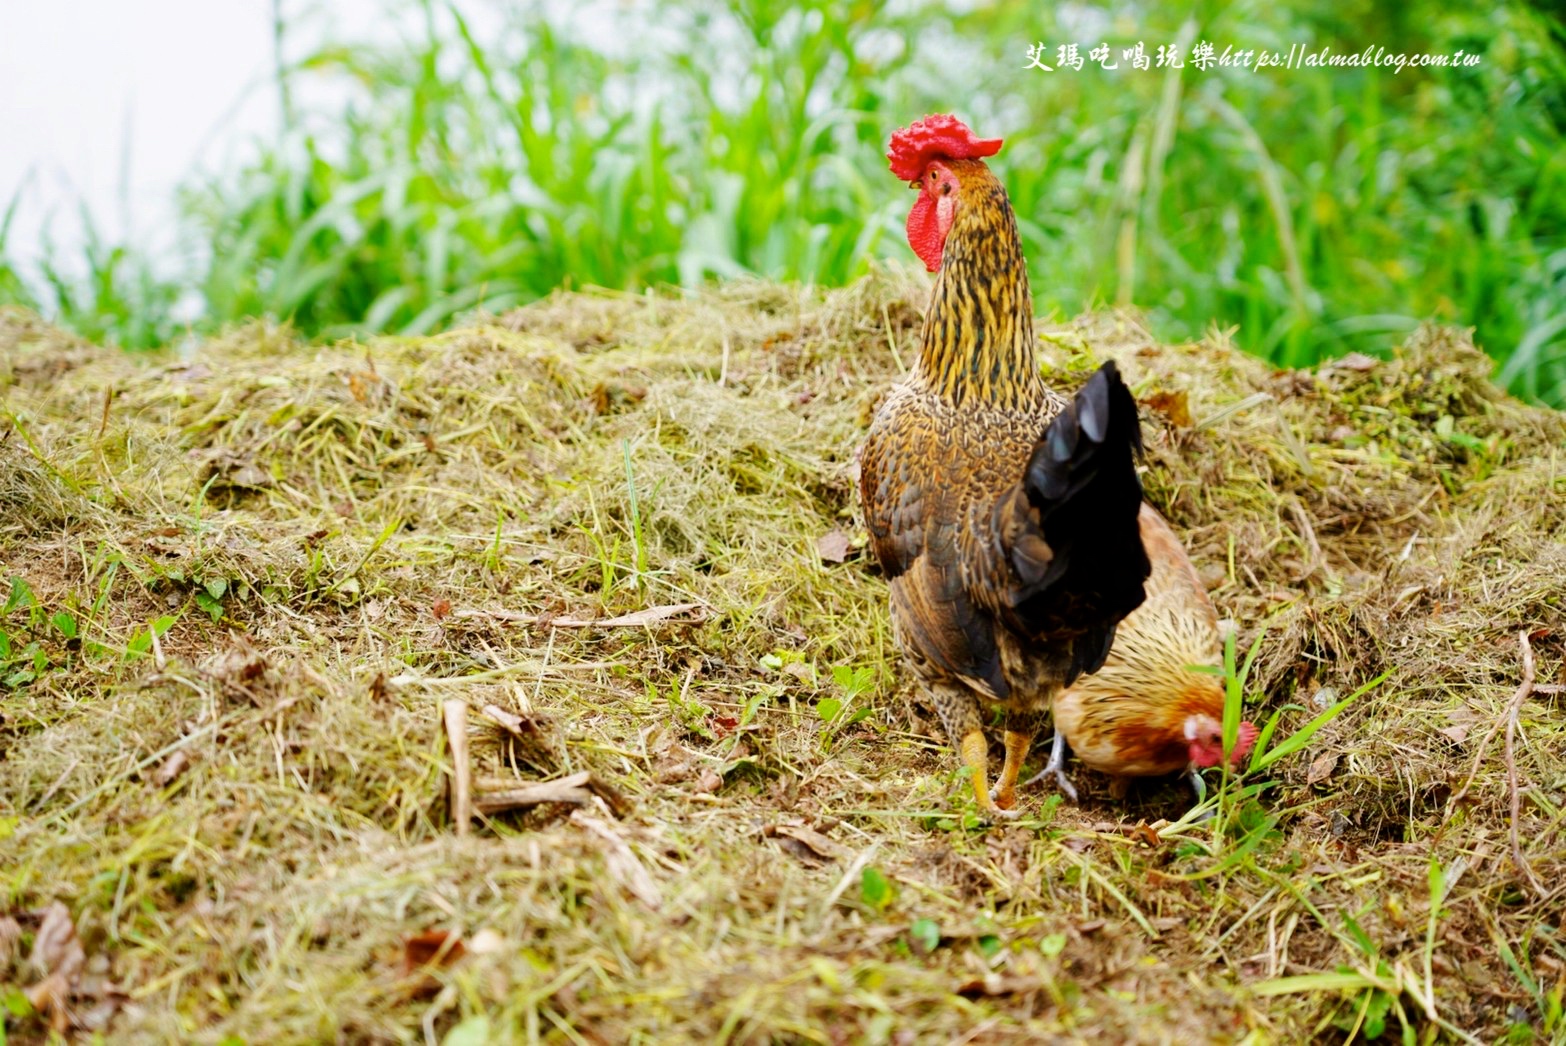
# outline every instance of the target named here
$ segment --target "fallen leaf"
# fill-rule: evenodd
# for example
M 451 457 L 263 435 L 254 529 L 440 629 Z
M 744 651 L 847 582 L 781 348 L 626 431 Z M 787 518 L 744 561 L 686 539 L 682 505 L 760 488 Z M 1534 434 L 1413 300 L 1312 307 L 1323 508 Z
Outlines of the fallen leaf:
M 703 769 L 698 778 L 696 788 L 698 792 L 710 794 L 715 793 L 720 790 L 723 784 L 722 776 L 709 767 Z
M 85 955 L 69 911 L 63 903 L 56 901 L 48 907 L 35 937 L 30 963 L 39 980 L 24 992 L 33 1008 L 48 1018 L 51 1028 L 62 1034 L 70 1026 L 69 997 L 85 963 Z
M 1164 414 L 1174 426 L 1185 429 L 1192 425 L 1188 393 L 1184 390 L 1154 392 L 1142 400 L 1149 407 Z
M 1468 736 L 1470 728 L 1466 725 L 1462 724 L 1451 726 L 1437 731 L 1456 744 L 1462 744 Z
M 820 557 L 825 563 L 843 563 L 847 558 L 851 545 L 848 536 L 839 529 L 835 528 L 817 539 L 817 550 Z
M 1339 757 L 1337 753 L 1325 753 L 1313 759 L 1307 774 L 1307 784 L 1313 785 L 1328 779 L 1338 765 Z
M 532 720 L 505 710 L 493 704 L 486 704 L 482 710 L 482 714 L 513 735 L 522 737 L 541 732 L 538 724 Z
M 605 864 L 610 875 L 648 908 L 655 910 L 661 907 L 661 889 L 626 841 L 608 824 L 577 811 L 572 814 L 571 820 L 598 837 L 605 843 Z
M 445 598 L 436 598 L 431 605 L 431 611 L 434 618 L 438 621 L 442 620 L 450 614 L 452 609 L 452 604 L 450 600 Z
M 816 679 L 815 670 L 813 666 L 805 662 L 796 661 L 783 665 L 781 671 L 804 682 L 814 683 Z
M 839 860 L 849 853 L 846 848 L 811 828 L 801 824 L 779 824 L 768 826 L 762 830 L 764 835 L 791 841 L 804 848 L 810 855 L 824 861 Z
M 17 954 L 22 934 L 22 927 L 12 916 L 0 917 L 0 970 L 8 969 Z
M 432 930 L 405 938 L 402 971 L 404 976 L 410 975 L 422 968 L 434 965 L 447 966 L 462 958 L 466 950 L 458 933 L 442 930 Z
M 1335 362 L 1334 367 L 1361 372 L 1367 372 L 1376 368 L 1380 361 L 1373 357 L 1359 352 L 1351 352 Z
M 1061 840 L 1061 845 L 1074 852 L 1081 853 L 1093 846 L 1094 841 L 1090 836 L 1072 834 L 1065 837 Z
M 191 760 L 184 750 L 178 750 L 168 757 L 153 775 L 153 783 L 161 788 L 166 787 L 179 778 L 191 766 Z
M 1132 828 L 1128 834 L 1153 848 L 1157 848 L 1162 844 L 1162 840 L 1158 832 L 1144 821 L 1142 821 Z
M 966 998 L 995 997 L 1018 994 L 1039 989 L 1039 980 L 991 973 L 981 978 L 976 978 L 963 983 L 956 989 L 956 993 Z

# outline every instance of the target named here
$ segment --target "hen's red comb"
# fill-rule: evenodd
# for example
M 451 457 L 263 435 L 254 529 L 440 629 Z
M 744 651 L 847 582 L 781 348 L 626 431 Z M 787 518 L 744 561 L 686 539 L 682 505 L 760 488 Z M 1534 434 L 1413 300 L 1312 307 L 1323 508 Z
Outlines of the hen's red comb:
M 963 159 L 993 156 L 1001 149 L 1003 138 L 980 139 L 961 121 L 951 114 L 937 114 L 928 116 L 892 134 L 887 155 L 892 173 L 905 182 L 920 178 L 930 160 L 938 156 L 954 159 Z

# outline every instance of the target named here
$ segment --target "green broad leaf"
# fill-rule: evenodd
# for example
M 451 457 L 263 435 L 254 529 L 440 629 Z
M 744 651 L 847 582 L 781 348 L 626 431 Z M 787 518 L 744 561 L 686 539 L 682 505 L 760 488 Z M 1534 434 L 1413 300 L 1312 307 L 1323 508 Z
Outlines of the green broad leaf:
M 863 871 L 861 877 L 861 898 L 866 905 L 876 911 L 883 911 L 893 902 L 895 894 L 894 886 L 880 870 L 872 866 L 867 866 Z
M 215 600 L 222 599 L 228 590 L 228 581 L 220 576 L 209 580 L 205 582 L 204 587 L 205 591 Z
M 1056 957 L 1063 953 L 1067 943 L 1067 936 L 1062 933 L 1051 933 L 1040 939 L 1039 946 L 1040 952 L 1047 957 Z
M 76 619 L 69 612 L 61 611 L 51 616 L 51 621 L 57 629 L 68 639 L 78 638 L 78 627 Z
M 10 591 L 2 612 L 7 614 L 20 607 L 34 605 L 36 601 L 30 588 L 23 578 L 13 575 L 10 579 Z
M 931 953 L 939 947 L 941 936 L 938 924 L 934 920 L 923 918 L 915 921 L 910 927 L 909 932 L 912 941 L 926 954 Z
M 830 724 L 836 720 L 843 706 L 843 702 L 835 698 L 826 698 L 817 703 L 816 710 L 819 718 L 824 722 Z

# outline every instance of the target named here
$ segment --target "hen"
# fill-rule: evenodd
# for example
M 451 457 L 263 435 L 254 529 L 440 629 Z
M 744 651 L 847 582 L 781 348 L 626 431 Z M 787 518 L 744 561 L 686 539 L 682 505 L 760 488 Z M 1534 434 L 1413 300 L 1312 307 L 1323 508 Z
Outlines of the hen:
M 1106 363 L 1069 402 L 1044 385 L 1036 359 L 1030 293 L 1016 222 L 1004 188 L 981 159 L 999 151 L 1000 139 L 979 139 L 954 116 L 931 116 L 891 136 L 890 169 L 919 192 L 906 226 L 911 247 L 936 276 L 917 363 L 878 408 L 861 454 L 860 501 L 875 553 L 889 582 L 892 622 L 903 656 L 930 694 L 947 733 L 971 771 L 977 804 L 986 819 L 1015 817 L 1015 784 L 1032 740 L 1054 696 L 1080 674 L 1097 670 L 1111 647 L 1117 623 L 1141 602 L 1149 565 L 1136 524 L 1142 492 L 1133 461 L 1141 442 L 1135 402 L 1112 363 Z M 1005 762 L 993 796 L 988 787 L 988 744 L 982 727 L 986 705 L 1005 710 Z
M 1097 673 L 1082 678 L 1055 699 L 1053 713 L 1056 735 L 1050 763 L 1030 784 L 1053 772 L 1065 794 L 1075 799 L 1077 793 L 1062 769 L 1066 742 L 1084 765 L 1114 777 L 1110 794 L 1123 798 L 1131 777 L 1163 775 L 1189 769 L 1199 797 L 1203 790 L 1199 770 L 1222 762 L 1222 723 L 1226 690 L 1222 678 L 1196 668 L 1222 663 L 1217 613 L 1177 536 L 1159 514 L 1144 503 L 1139 518 L 1142 540 L 1152 564 L 1145 601 L 1120 624 L 1111 654 Z M 1236 762 L 1250 751 L 1258 732 L 1253 724 L 1243 721 L 1231 759 Z

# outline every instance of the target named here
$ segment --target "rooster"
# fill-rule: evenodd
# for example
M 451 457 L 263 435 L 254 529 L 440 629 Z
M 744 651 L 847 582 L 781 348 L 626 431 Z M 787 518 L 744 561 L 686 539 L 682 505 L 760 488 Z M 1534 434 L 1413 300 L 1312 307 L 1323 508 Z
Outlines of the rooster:
M 1144 503 L 1139 518 L 1142 539 L 1152 564 L 1145 602 L 1122 622 L 1108 659 L 1097 673 L 1084 677 L 1056 698 L 1053 708 L 1055 739 L 1050 762 L 1029 784 L 1054 773 L 1062 791 L 1075 801 L 1077 792 L 1063 771 L 1066 743 L 1084 765 L 1112 776 L 1111 796 L 1124 798 L 1131 777 L 1156 776 L 1188 770 L 1199 800 L 1205 793 L 1200 770 L 1223 762 L 1222 723 L 1226 692 L 1222 678 L 1200 668 L 1222 662 L 1217 612 L 1176 535 L 1159 514 Z M 1258 732 L 1251 722 L 1241 722 L 1231 761 L 1235 765 L 1251 750 Z
M 909 244 L 935 277 L 917 363 L 879 405 L 860 455 L 860 496 L 874 552 L 888 581 L 894 634 L 905 659 L 929 693 L 949 738 L 970 770 L 977 806 L 987 821 L 1016 817 L 1016 783 L 1034 736 L 1055 695 L 1079 676 L 1099 669 L 1112 645 L 1117 623 L 1142 602 L 1150 566 L 1136 524 L 1142 494 L 1134 463 L 1141 446 L 1136 404 L 1113 363 L 1105 363 L 1069 402 L 1043 384 L 1036 359 L 1031 297 L 1017 227 L 1005 190 L 982 159 L 999 151 L 1001 139 L 979 139 L 955 116 L 931 116 L 893 134 L 888 155 L 892 172 L 919 192 L 907 222 Z M 988 745 L 983 728 L 986 705 L 1004 710 L 1004 764 L 994 793 L 989 788 Z

